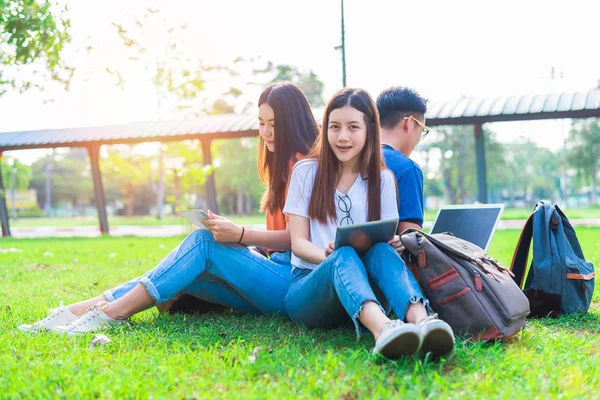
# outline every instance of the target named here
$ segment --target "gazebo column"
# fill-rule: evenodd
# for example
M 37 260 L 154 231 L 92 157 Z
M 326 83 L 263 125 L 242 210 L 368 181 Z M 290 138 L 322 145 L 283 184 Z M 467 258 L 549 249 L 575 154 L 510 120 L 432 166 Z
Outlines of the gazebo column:
M 487 195 L 487 185 L 486 168 L 485 147 L 485 143 L 482 125 L 481 123 L 474 125 L 475 131 L 475 140 L 476 160 L 477 176 L 478 198 L 478 202 L 485 204 L 488 202 Z
M 88 147 L 87 148 L 90 158 L 91 167 L 94 186 L 95 202 L 99 218 L 100 230 L 102 234 L 109 234 L 109 230 L 106 211 L 106 205 L 101 173 L 99 166 L 99 159 L 100 145 L 95 144 Z
M 206 180 L 206 193 L 207 203 L 208 209 L 217 214 L 218 214 L 218 205 L 217 201 L 216 188 L 214 176 L 214 171 L 212 171 Z M 202 147 L 203 157 L 203 164 L 207 166 L 212 164 L 211 146 L 212 140 L 210 139 L 200 139 Z
M 6 191 L 5 191 L 2 177 L 1 164 L 0 165 L 0 220 L 2 231 L 2 236 L 5 237 L 12 236 L 10 231 L 8 213 L 6 205 Z M 0 162 L 2 158 L 2 153 L 0 150 Z

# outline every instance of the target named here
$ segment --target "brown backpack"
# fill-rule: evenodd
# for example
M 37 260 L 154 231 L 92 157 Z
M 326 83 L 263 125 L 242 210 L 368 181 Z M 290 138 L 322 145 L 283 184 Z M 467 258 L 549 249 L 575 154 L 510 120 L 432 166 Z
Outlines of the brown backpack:
M 406 249 L 403 256 L 419 283 L 425 296 L 429 299 L 431 308 L 452 327 L 454 333 L 460 336 L 469 336 L 477 340 L 508 339 L 525 327 L 525 320 L 529 312 L 529 301 L 510 276 L 511 272 L 488 255 L 478 246 L 447 233 L 428 235 L 418 230 L 410 229 L 401 234 L 401 240 Z

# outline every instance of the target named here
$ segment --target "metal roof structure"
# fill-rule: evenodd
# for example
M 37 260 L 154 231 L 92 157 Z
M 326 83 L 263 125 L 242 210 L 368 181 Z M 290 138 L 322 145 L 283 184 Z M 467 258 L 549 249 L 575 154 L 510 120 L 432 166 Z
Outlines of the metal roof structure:
M 258 123 L 255 115 L 226 115 L 208 116 L 190 120 L 138 122 L 120 125 L 78 128 L 53 129 L 0 133 L 0 151 L 37 148 L 66 147 L 83 147 L 93 144 L 137 143 L 156 141 L 176 141 L 190 139 L 203 139 L 207 140 L 258 135 Z M 530 95 L 480 99 L 470 98 L 431 103 L 427 112 L 427 126 L 480 124 L 490 122 L 524 120 L 600 117 L 600 89 L 594 89 L 587 92 L 565 93 L 558 93 L 543 95 Z
M 256 116 L 227 114 L 223 115 L 209 116 L 189 120 L 137 122 L 119 125 L 77 128 L 53 129 L 0 133 L 0 151 L 39 148 L 66 147 L 84 147 L 88 145 L 99 144 L 136 143 L 158 141 L 176 141 L 200 138 L 208 140 L 223 138 L 231 138 L 257 135 L 258 123 Z
M 427 125 L 433 126 L 440 125 L 462 125 L 506 121 L 568 118 L 577 118 L 600 117 L 600 87 L 586 92 L 570 92 L 541 95 L 528 95 L 480 99 L 474 98 L 466 98 L 441 102 L 434 102 L 429 105 L 426 115 L 427 119 Z
M 99 150 L 101 145 L 120 144 L 131 144 L 158 141 L 177 141 L 195 139 L 201 140 L 204 164 L 212 164 L 210 145 L 213 139 L 236 138 L 258 135 L 258 122 L 256 116 L 238 115 L 231 114 L 205 117 L 189 120 L 139 122 L 120 125 L 80 128 L 36 130 L 0 133 L 0 158 L 4 151 L 25 149 L 67 147 L 86 147 L 89 153 L 101 232 L 108 235 L 108 226 L 104 193 L 99 165 Z M 430 104 L 426 113 L 428 126 L 450 125 L 474 125 L 477 170 L 478 200 L 483 203 L 487 203 L 487 191 L 485 149 L 482 125 L 491 122 L 546 119 L 600 117 L 600 87 L 587 92 L 561 93 L 478 99 L 466 98 Z M 3 182 L 0 173 L 0 219 L 3 236 L 10 236 L 8 215 L 3 195 Z M 206 194 L 208 204 L 211 209 L 217 211 L 217 199 L 214 178 L 212 173 L 207 179 Z

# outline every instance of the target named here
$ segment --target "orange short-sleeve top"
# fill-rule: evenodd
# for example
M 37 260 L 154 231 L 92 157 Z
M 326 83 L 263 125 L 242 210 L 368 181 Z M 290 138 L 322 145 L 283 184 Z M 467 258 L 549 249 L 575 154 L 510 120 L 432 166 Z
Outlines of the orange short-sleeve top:
M 267 210 L 266 213 L 266 226 L 267 230 L 285 230 L 288 219 L 282 212 L 279 208 L 272 213 Z M 301 160 L 305 156 L 300 153 L 295 153 L 295 159 L 291 160 L 290 161 L 288 169 L 288 179 L 292 169 L 296 162 Z M 284 196 L 284 204 L 286 199 L 287 193 L 287 187 Z

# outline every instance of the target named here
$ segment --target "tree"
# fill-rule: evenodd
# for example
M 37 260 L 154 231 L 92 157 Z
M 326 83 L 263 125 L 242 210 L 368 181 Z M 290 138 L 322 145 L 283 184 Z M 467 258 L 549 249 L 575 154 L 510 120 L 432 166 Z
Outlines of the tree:
M 126 216 L 130 217 L 134 215 L 134 211 L 137 199 L 136 196 L 137 192 L 150 190 L 151 168 L 151 158 L 145 155 L 139 154 L 134 151 L 134 146 L 128 145 L 115 145 L 107 148 L 107 157 L 102 159 L 102 172 L 108 187 L 107 192 L 118 193 L 119 199 L 123 199 L 126 207 Z M 144 199 L 143 209 L 149 209 L 151 203 Z M 109 200 L 113 199 L 107 196 Z
M 216 170 L 217 176 L 217 191 L 226 202 L 226 208 L 229 214 L 246 215 L 257 209 L 264 187 L 258 176 L 257 166 L 258 138 L 242 138 L 240 139 L 228 139 L 217 142 L 217 157 L 214 162 L 220 164 Z
M 2 178 L 6 191 L 12 189 L 13 180 L 15 185 L 14 188 L 17 190 L 24 190 L 28 188 L 32 175 L 32 171 L 30 166 L 23 164 L 16 159 L 7 160 L 5 156 L 0 159 Z
M 474 147 L 473 131 L 466 126 L 454 126 L 452 127 L 440 127 L 436 129 L 436 134 L 437 140 L 430 144 L 428 149 L 437 151 L 441 154 L 440 163 L 440 170 L 446 201 L 452 204 L 461 204 L 465 202 L 465 198 L 474 195 L 473 187 L 473 183 L 476 179 L 473 173 L 474 157 L 472 157 L 472 151 L 468 151 L 469 147 Z
M 461 204 L 476 201 L 477 189 L 477 174 L 474 132 L 471 126 L 442 126 L 435 129 L 435 134 L 432 139 L 428 139 L 429 143 L 428 151 L 437 153 L 440 160 L 439 174 L 443 185 L 446 202 L 453 204 Z M 494 192 L 499 192 L 503 184 L 506 170 L 503 156 L 504 146 L 496 141 L 494 133 L 484 128 L 485 151 L 487 170 L 487 179 L 488 189 Z M 435 191 L 435 187 L 430 189 Z
M 53 153 L 34 162 L 32 166 L 33 176 L 29 187 L 37 190 L 38 204 L 44 204 L 44 211 L 49 212 L 51 206 L 55 207 L 61 204 L 68 204 L 75 215 L 78 208 L 89 205 L 93 197 L 93 185 L 87 151 L 81 148 L 72 148 L 61 154 Z
M 597 206 L 597 180 L 600 158 L 600 119 L 587 119 L 585 120 L 574 120 L 569 135 L 567 147 L 567 157 L 569 164 L 585 177 L 585 181 L 591 184 L 591 192 L 590 203 Z
M 224 67 L 206 64 L 201 60 L 190 55 L 192 51 L 184 38 L 187 28 L 187 24 L 178 24 L 166 19 L 159 9 L 147 8 L 140 15 L 121 22 L 112 22 L 117 34 L 125 48 L 130 50 L 125 59 L 117 60 L 114 65 L 106 66 L 106 71 L 116 78 L 116 82 L 123 90 L 130 83 L 141 79 L 154 88 L 156 95 L 156 105 L 157 119 L 176 116 L 185 117 L 207 114 L 212 104 L 199 94 L 206 90 L 207 78 L 211 73 L 225 70 Z
M 71 21 L 66 17 L 67 7 L 61 7 L 48 0 L 23 0 L 21 1 L 0 1 L 0 97 L 10 88 L 15 88 L 23 92 L 33 87 L 42 88 L 48 74 L 51 79 L 64 85 L 67 90 L 75 69 L 68 67 L 61 57 L 64 47 L 71 40 L 68 31 Z M 21 69 L 25 66 L 30 66 L 29 73 L 25 75 Z M 35 75 L 39 75 L 37 79 L 33 79 Z
M 262 76 L 266 75 L 269 77 L 267 83 L 257 83 L 262 86 L 266 86 L 266 84 L 284 81 L 289 81 L 297 85 L 303 91 L 312 107 L 322 107 L 325 103 L 323 97 L 324 84 L 312 70 L 303 71 L 296 67 L 285 64 L 276 65 L 269 61 L 263 68 L 254 68 L 252 72 L 256 76 Z

